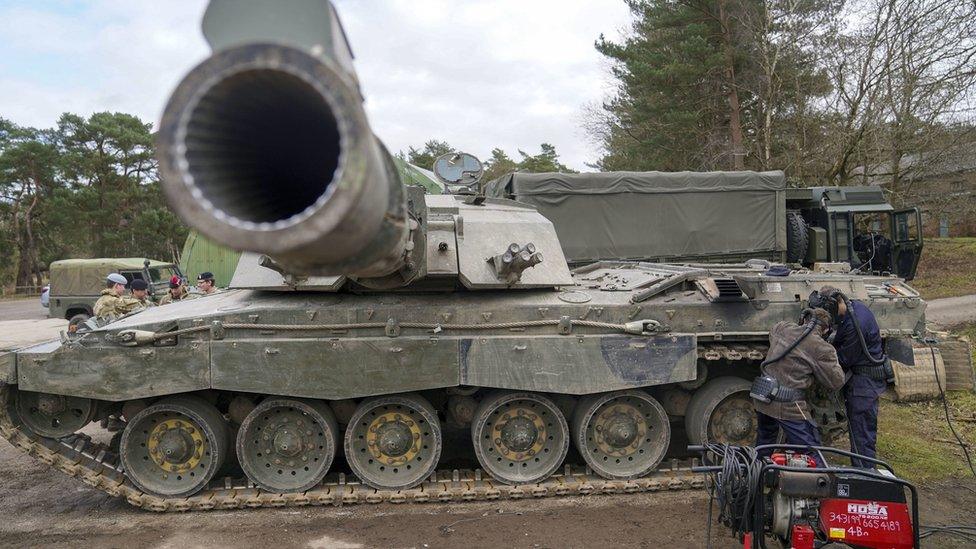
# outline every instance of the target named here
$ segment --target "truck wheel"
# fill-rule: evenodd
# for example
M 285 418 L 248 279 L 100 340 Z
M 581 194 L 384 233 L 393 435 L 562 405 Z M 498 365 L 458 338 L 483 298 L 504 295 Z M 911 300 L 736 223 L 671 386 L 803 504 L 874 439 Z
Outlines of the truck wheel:
M 809 242 L 806 222 L 798 211 L 787 211 L 787 263 L 800 263 L 805 259 L 809 246 Z
M 67 331 L 70 333 L 74 333 L 91 317 L 84 313 L 80 313 L 75 315 L 70 318 Z

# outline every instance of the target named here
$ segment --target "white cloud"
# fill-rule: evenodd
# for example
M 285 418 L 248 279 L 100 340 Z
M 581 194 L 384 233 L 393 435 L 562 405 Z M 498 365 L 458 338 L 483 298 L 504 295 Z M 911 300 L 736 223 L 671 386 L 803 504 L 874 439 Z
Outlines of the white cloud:
M 485 158 L 495 145 L 514 154 L 517 147 L 536 152 L 541 142 L 553 143 L 567 164 L 580 169 L 597 154 L 578 126 L 581 105 L 601 99 L 606 91 L 606 67 L 592 45 L 601 32 L 613 36 L 629 21 L 623 0 L 450 1 L 446 0 L 339 0 L 338 8 L 347 29 L 375 131 L 394 152 L 436 137 Z M 167 96 L 184 72 L 206 55 L 207 48 L 198 28 L 204 0 L 94 0 L 86 4 L 30 2 L 7 2 L 0 9 L 0 115 L 22 124 L 49 126 L 64 110 L 84 114 L 101 110 L 126 111 L 156 122 Z

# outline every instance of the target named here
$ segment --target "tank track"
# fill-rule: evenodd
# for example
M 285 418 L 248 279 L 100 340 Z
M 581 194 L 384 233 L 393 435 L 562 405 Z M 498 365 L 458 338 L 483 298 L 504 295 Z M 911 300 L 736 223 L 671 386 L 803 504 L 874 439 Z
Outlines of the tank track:
M 123 498 L 133 506 L 156 512 L 170 512 L 326 505 L 340 506 L 353 504 L 453 502 L 530 499 L 597 494 L 616 494 L 673 490 L 699 489 L 704 487 L 704 479 L 689 469 L 695 462 L 672 460 L 669 468 L 658 470 L 646 477 L 627 481 L 606 480 L 584 469 L 567 465 L 562 471 L 537 484 L 515 486 L 505 485 L 486 477 L 480 470 L 439 470 L 418 487 L 408 490 L 378 490 L 355 481 L 347 481 L 345 474 L 331 475 L 321 484 L 308 492 L 282 494 L 265 492 L 250 485 L 246 479 L 223 478 L 213 481 L 202 493 L 186 498 L 163 498 L 142 492 L 126 479 L 122 472 L 119 458 L 107 445 L 94 442 L 86 435 L 75 435 L 58 440 L 40 437 L 16 426 L 8 411 L 8 401 L 12 392 L 10 386 L 1 386 L 0 391 L 0 435 L 25 453 L 82 482 L 111 496 Z

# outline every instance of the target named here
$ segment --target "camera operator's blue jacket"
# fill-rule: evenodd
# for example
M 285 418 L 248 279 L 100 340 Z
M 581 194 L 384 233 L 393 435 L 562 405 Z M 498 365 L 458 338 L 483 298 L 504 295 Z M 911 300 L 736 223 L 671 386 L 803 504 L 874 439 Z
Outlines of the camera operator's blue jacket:
M 856 332 L 853 318 L 856 317 L 871 355 L 877 358 L 882 356 L 883 350 L 880 329 L 874 316 L 868 307 L 859 301 L 852 300 L 848 302 L 849 308 L 853 310 L 853 317 L 849 311 L 845 314 L 837 330 L 833 345 L 837 351 L 839 364 L 847 371 L 854 366 L 873 366 L 874 364 L 865 356 Z

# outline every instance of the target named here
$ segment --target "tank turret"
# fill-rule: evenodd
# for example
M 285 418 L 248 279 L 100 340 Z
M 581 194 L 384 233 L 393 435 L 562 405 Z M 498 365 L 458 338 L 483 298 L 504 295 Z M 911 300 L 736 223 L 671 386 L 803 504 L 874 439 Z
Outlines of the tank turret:
M 235 288 L 337 291 L 349 281 L 362 288 L 385 289 L 420 284 L 426 289 L 464 287 L 471 289 L 553 287 L 572 283 L 553 225 L 532 208 L 482 196 L 433 197 L 402 184 L 390 154 L 369 127 L 349 46 L 333 5 L 327 0 L 307 0 L 283 4 L 214 0 L 205 13 L 203 28 L 213 54 L 188 73 L 169 99 L 160 124 L 158 147 L 163 187 L 171 206 L 189 225 L 215 241 L 245 253 L 232 283 Z

